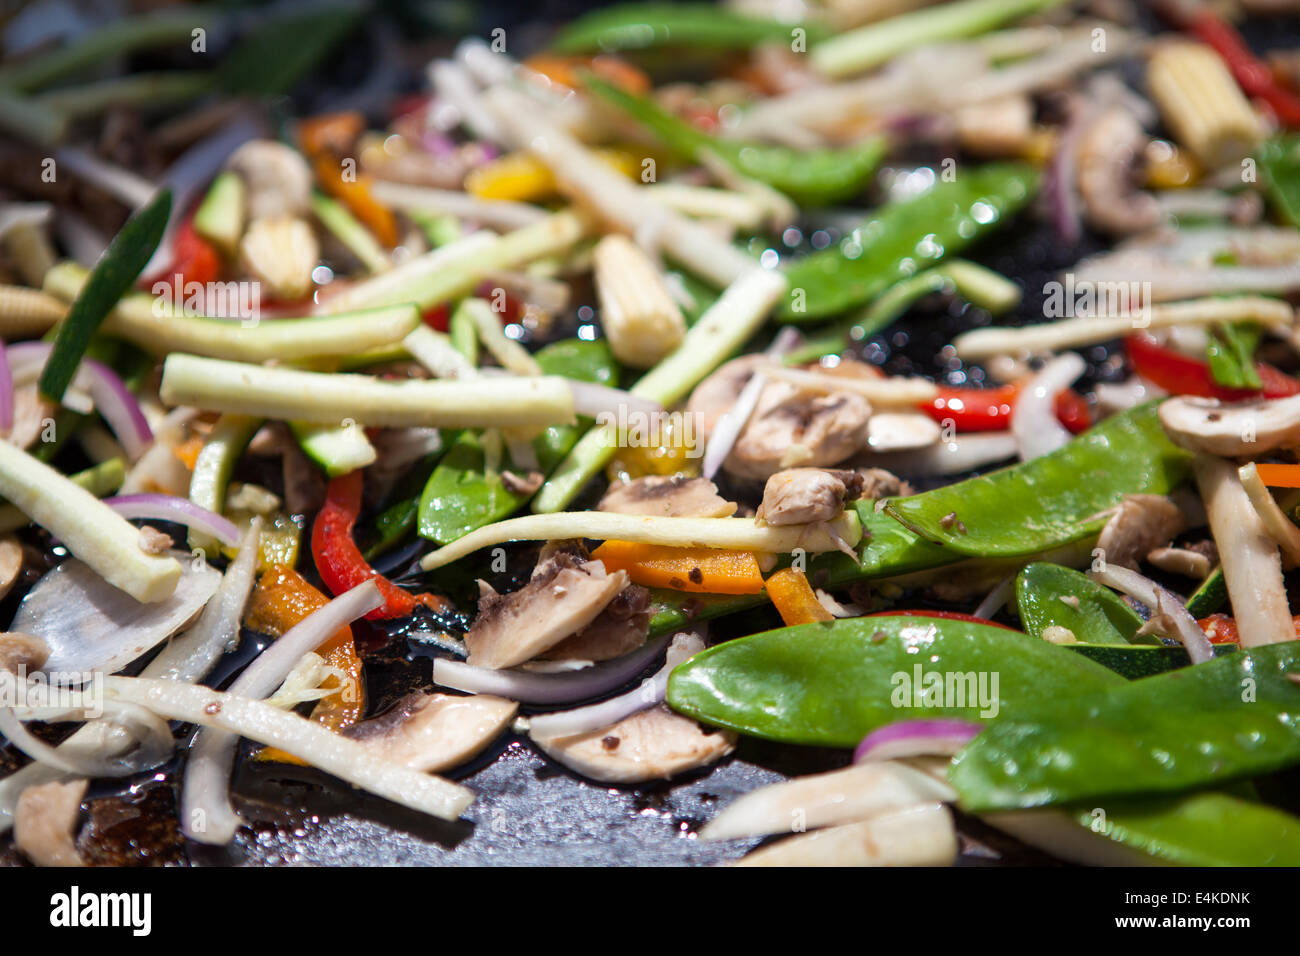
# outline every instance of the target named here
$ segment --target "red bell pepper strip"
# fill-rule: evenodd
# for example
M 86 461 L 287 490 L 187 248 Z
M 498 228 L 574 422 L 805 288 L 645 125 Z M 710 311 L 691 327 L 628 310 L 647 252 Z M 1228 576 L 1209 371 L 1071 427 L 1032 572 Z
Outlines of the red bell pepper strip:
M 1214 50 L 1224 61 L 1240 86 L 1247 94 L 1267 103 L 1282 124 L 1292 128 L 1300 128 L 1300 97 L 1277 82 L 1270 67 L 1250 50 L 1241 35 L 1234 27 L 1211 10 L 1202 8 L 1185 23 L 1187 30 Z
M 377 572 L 367 563 L 352 536 L 353 528 L 361 510 L 363 475 L 361 469 L 332 479 L 328 486 L 326 500 L 315 520 L 312 531 L 312 551 L 316 567 L 322 581 L 333 594 L 338 595 L 373 578 L 385 599 L 385 604 L 365 616 L 371 621 L 409 616 L 419 604 L 438 610 L 445 608 L 446 602 L 435 595 L 425 594 L 414 595 L 395 585 Z
M 435 306 L 424 312 L 422 318 L 424 323 L 439 332 L 447 332 L 449 327 L 450 312 L 448 306 L 444 303 Z
M 1137 375 L 1171 394 L 1218 398 L 1225 401 L 1235 401 L 1257 396 L 1260 392 L 1221 386 L 1212 379 L 1208 363 L 1179 353 L 1160 344 L 1148 335 L 1135 335 L 1125 338 L 1125 348 L 1132 367 Z M 1265 398 L 1276 398 L 1300 393 L 1300 381 L 1269 365 L 1258 363 L 1257 368 L 1263 386 L 1262 393 Z
M 169 268 L 159 275 L 141 281 L 142 287 L 151 288 L 157 281 L 166 282 L 173 287 L 172 294 L 183 303 L 185 296 L 185 287 L 192 282 L 206 285 L 217 280 L 221 269 L 221 257 L 216 247 L 198 234 L 193 225 L 193 215 L 184 220 L 177 229 L 173 245 L 173 259 Z
M 921 408 L 940 424 L 951 420 L 958 432 L 1001 431 L 1008 429 L 1020 388 L 1016 383 L 989 389 L 940 387 L 937 397 Z M 1086 401 L 1073 390 L 1064 390 L 1056 396 L 1055 409 L 1058 420 L 1072 432 L 1077 434 L 1091 426 L 1092 417 Z

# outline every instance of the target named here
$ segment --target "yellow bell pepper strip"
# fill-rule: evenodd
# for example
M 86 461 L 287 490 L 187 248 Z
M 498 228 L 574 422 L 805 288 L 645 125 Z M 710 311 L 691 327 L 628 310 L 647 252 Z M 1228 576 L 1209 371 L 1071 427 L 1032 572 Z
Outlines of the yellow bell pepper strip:
M 276 565 L 263 574 L 252 596 L 245 619 L 246 626 L 277 638 L 310 614 L 329 602 L 329 598 L 310 584 L 291 567 Z M 338 732 L 358 722 L 364 710 L 364 687 L 362 683 L 362 661 L 357 653 L 351 626 L 344 626 L 317 651 L 329 667 L 344 675 L 332 674 L 323 681 L 322 688 L 340 690 L 323 698 L 313 708 L 311 718 L 331 731 Z M 259 759 L 304 764 L 301 760 L 274 748 L 266 748 L 259 753 Z
M 508 154 L 477 167 L 466 174 L 464 182 L 465 191 L 481 199 L 522 202 L 534 202 L 554 195 L 557 190 L 556 181 L 550 168 L 530 154 L 521 152 Z M 638 172 L 638 160 L 631 153 L 619 149 L 607 148 L 596 152 L 609 165 L 631 178 Z
M 786 568 L 772 574 L 766 581 L 766 587 L 769 598 L 787 626 L 816 622 L 830 621 L 835 618 L 818 600 L 804 572 L 791 568 Z
M 729 594 L 759 594 L 763 589 L 763 581 L 757 559 L 752 552 L 706 548 L 682 548 L 612 540 L 604 543 L 593 551 L 592 556 L 603 563 L 608 572 L 625 571 L 633 582 L 645 586 L 700 593 Z

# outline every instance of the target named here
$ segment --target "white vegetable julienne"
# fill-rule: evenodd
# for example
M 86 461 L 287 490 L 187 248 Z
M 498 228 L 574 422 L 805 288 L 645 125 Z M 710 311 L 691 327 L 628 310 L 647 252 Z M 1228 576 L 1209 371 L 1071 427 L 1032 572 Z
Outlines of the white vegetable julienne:
M 160 392 L 163 401 L 173 404 L 194 404 L 209 410 L 336 425 L 347 420 L 366 425 L 397 427 L 499 427 L 563 424 L 574 421 L 572 394 L 565 379 L 552 376 L 461 380 L 407 381 L 392 382 L 362 375 L 331 374 L 245 364 L 176 353 L 166 358 Z
M 71 553 L 85 562 L 107 581 L 143 603 L 162 601 L 174 591 L 181 575 L 181 566 L 174 558 L 148 554 L 139 547 L 140 531 L 89 492 L 75 484 L 56 470 L 6 442 L 0 442 L 0 494 L 65 545 Z
M 267 746 L 275 747 L 364 790 L 420 812 L 450 820 L 456 819 L 473 801 L 471 790 L 434 775 L 417 772 L 378 758 L 363 744 L 334 733 L 309 719 L 279 709 L 267 703 L 197 685 L 147 678 L 108 677 L 104 681 L 104 692 L 109 698 L 139 705 L 164 718 L 225 730 Z
M 958 843 L 951 813 L 942 803 L 930 802 L 884 813 L 858 822 L 800 834 L 751 852 L 735 864 L 741 866 L 950 866 L 957 858 Z
M 773 527 L 751 518 L 707 518 L 644 516 L 592 511 L 521 516 L 484 526 L 425 556 L 420 563 L 423 570 L 433 570 L 483 548 L 512 541 L 581 538 L 629 541 L 678 547 L 704 547 L 773 553 L 792 553 L 796 548 L 814 554 L 840 549 L 842 542 L 855 547 L 862 537 L 861 526 L 854 512 L 847 512 L 831 522 Z
M 431 372 L 435 377 L 465 379 L 474 377 L 478 374 L 477 370 L 461 352 L 452 345 L 449 337 L 425 325 L 421 324 L 403 339 L 402 346 L 413 358 Z
M 1174 633 L 1163 635 L 1178 639 L 1184 646 L 1193 664 L 1211 660 L 1214 655 L 1213 647 L 1208 637 L 1178 597 L 1141 574 L 1126 568 L 1108 564 L 1099 570 L 1094 569 L 1087 574 L 1092 580 L 1115 588 L 1143 603 L 1153 611 L 1154 619 L 1161 619 L 1173 628 Z
M 1059 422 L 1055 409 L 1056 396 L 1069 387 L 1086 370 L 1086 363 L 1076 352 L 1066 352 L 1054 358 L 1029 380 L 1018 395 L 1011 415 L 1011 430 L 1016 439 L 1021 461 L 1029 461 L 1052 452 L 1069 443 L 1073 435 Z
M 1037 325 L 977 329 L 957 336 L 952 343 L 958 355 L 969 360 L 978 360 L 1002 354 L 1050 352 L 1102 343 L 1138 331 L 1185 325 L 1211 325 L 1223 322 L 1253 321 L 1272 328 L 1288 328 L 1295 323 L 1295 310 L 1284 301 L 1258 296 L 1199 299 L 1174 303 L 1150 305 L 1145 311 L 1078 317 Z
M 484 299 L 470 298 L 463 301 L 457 309 L 457 314 L 470 322 L 477 333 L 480 341 L 487 351 L 508 371 L 518 376 L 539 376 L 543 374 L 540 365 L 522 345 L 506 336 L 503 330 L 501 318 Z
M 758 328 L 787 287 L 787 280 L 777 273 L 754 267 L 729 287 L 688 332 L 677 349 L 633 385 L 629 392 L 668 407 L 682 400 L 695 386 L 739 349 Z M 618 421 L 606 421 L 589 430 L 556 469 L 534 499 L 533 510 L 541 513 L 556 512 L 565 507 L 613 455 L 617 446 Z
M 935 398 L 939 392 L 937 386 L 925 379 L 896 376 L 873 378 L 832 375 L 817 371 L 790 368 L 774 363 L 759 365 L 764 375 L 773 380 L 785 382 L 807 390 L 825 393 L 848 392 L 860 395 L 876 406 L 912 408 Z
M 346 592 L 310 614 L 291 628 L 250 664 L 230 686 L 230 694 L 257 700 L 266 698 L 280 686 L 302 658 L 328 640 L 341 628 L 383 604 L 384 598 L 374 580 L 370 579 Z M 221 845 L 230 842 L 241 821 L 228 800 L 229 780 L 238 741 L 237 735 L 202 729 L 196 737 L 189 753 L 181 793 L 182 827 L 187 837 L 202 843 Z
M 962 434 L 927 448 L 868 455 L 861 460 L 864 465 L 883 468 L 895 474 L 908 477 L 959 475 L 1013 458 L 1019 452 L 1015 437 L 1010 431 L 999 432 Z
M 1241 484 L 1265 528 L 1277 543 L 1284 559 L 1284 565 L 1289 568 L 1300 566 L 1300 530 L 1284 513 L 1260 478 L 1255 462 L 1251 462 L 1239 468 L 1238 473 Z
M 466 192 L 411 185 L 376 179 L 370 187 L 376 199 L 399 210 L 437 215 L 448 215 L 478 222 L 492 228 L 516 229 L 544 220 L 551 214 L 546 209 L 523 202 L 481 199 Z
M 674 636 L 667 652 L 664 666 L 652 676 L 627 693 L 593 705 L 534 717 L 529 720 L 529 734 L 538 737 L 565 737 L 587 733 L 610 726 L 635 713 L 656 705 L 664 699 L 669 676 L 674 668 L 705 648 L 704 642 L 699 634 L 683 632 Z

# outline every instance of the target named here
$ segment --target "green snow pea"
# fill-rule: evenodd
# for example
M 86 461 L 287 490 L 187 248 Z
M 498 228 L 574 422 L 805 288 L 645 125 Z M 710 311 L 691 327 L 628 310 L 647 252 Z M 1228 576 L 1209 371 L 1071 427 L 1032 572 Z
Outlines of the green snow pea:
M 949 775 L 966 808 L 977 811 L 1031 807 L 1057 803 L 1182 792 L 1265 774 L 1300 762 L 1300 688 L 1286 675 L 1300 672 L 1300 642 L 1290 641 L 1232 653 L 1195 666 L 1145 678 L 1101 692 L 1085 690 L 989 728 L 958 754 Z
M 439 449 L 420 460 L 401 478 L 393 490 L 391 503 L 360 533 L 364 556 L 371 561 L 407 540 L 416 530 L 422 490 L 443 454 L 444 449 Z M 442 438 L 454 444 L 454 436 L 444 432 Z
M 459 436 L 430 476 L 422 494 L 419 507 L 419 534 L 440 544 L 447 544 L 477 528 L 504 518 L 527 501 L 527 497 L 506 489 L 499 472 L 485 474 L 485 452 L 482 435 L 467 430 Z M 606 342 L 573 339 L 555 343 L 538 351 L 535 357 L 545 373 L 601 384 L 615 384 L 618 370 Z M 532 442 L 539 468 L 545 475 L 555 468 L 577 441 L 589 423 L 551 427 Z M 515 468 L 507 453 L 502 455 L 500 468 Z
M 1023 555 L 1079 540 L 1100 532 L 1107 519 L 1103 512 L 1131 493 L 1167 494 L 1186 478 L 1191 457 L 1168 440 L 1160 424 L 1154 402 L 1106 420 L 1054 452 L 1019 466 L 1014 466 L 911 497 L 891 499 L 885 510 L 922 538 L 965 556 L 988 557 Z
M 833 316 L 870 302 L 891 286 L 948 256 L 960 252 L 1003 223 L 1030 201 L 1038 188 L 1040 173 L 1022 163 L 991 163 L 959 171 L 953 180 L 940 179 L 932 188 L 912 198 L 888 203 L 837 245 L 797 260 L 786 269 L 792 293 L 776 314 L 780 321 L 803 322 Z
M 1264 144 L 1259 153 L 1259 162 L 1268 199 L 1277 212 L 1292 225 L 1300 227 L 1300 134 L 1288 134 L 1275 137 Z
M 775 188 L 803 206 L 826 205 L 853 197 L 865 188 L 883 156 L 886 144 L 883 138 L 874 137 L 844 148 L 803 150 L 764 144 L 731 141 L 710 135 L 665 110 L 652 100 L 632 94 L 591 75 L 584 82 L 594 92 L 620 108 L 648 129 L 669 148 L 691 161 L 698 161 L 703 153 L 710 152 L 717 155 L 738 172 Z
M 1134 643 L 1136 633 L 1143 623 L 1139 615 L 1114 592 L 1094 582 L 1076 570 L 1044 562 L 1034 562 L 1022 569 L 1016 580 L 1016 597 L 1022 625 L 1028 634 L 1040 638 L 1048 626 L 1064 627 L 1071 631 L 1078 641 L 1091 644 L 1124 645 Z
M 1107 801 L 1105 805 L 1074 805 L 1065 809 L 1076 821 L 1093 832 L 1166 863 L 1189 866 L 1300 866 L 1300 820 L 1274 807 L 1220 792 L 1201 792 L 1177 798 Z M 987 818 L 996 824 L 996 813 Z
M 1007 720 L 1022 712 L 1035 712 L 1070 694 L 1101 693 L 1123 680 L 1103 667 L 1054 645 L 1005 628 L 961 619 L 899 615 L 856 618 L 777 629 L 720 644 L 701 653 L 672 671 L 666 700 L 673 709 L 713 725 L 781 742 L 851 748 L 873 729 L 903 719 L 946 716 L 981 721 Z M 960 688 L 962 696 L 949 697 L 947 706 L 920 704 L 935 680 Z
M 663 47 L 687 47 L 711 50 L 748 49 L 763 42 L 776 41 L 791 42 L 795 26 L 803 26 L 810 39 L 818 39 L 828 32 L 822 24 L 812 22 L 799 25 L 741 14 L 711 3 L 626 3 L 588 13 L 562 28 L 551 47 L 561 53 L 585 53 L 631 51 Z

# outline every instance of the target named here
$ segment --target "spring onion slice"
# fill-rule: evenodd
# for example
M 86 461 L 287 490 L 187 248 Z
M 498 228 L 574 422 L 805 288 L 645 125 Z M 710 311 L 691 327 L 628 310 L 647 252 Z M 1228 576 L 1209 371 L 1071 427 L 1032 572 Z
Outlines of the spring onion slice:
M 388 427 L 417 427 L 480 428 L 564 424 L 574 421 L 573 395 L 565 379 L 557 377 L 504 377 L 487 379 L 392 382 L 364 375 L 319 373 L 281 367 L 272 368 L 175 353 L 165 359 L 160 395 L 170 405 L 191 405 L 212 410 L 284 420 L 338 425 L 348 420 L 365 425 Z
M 855 512 L 847 512 L 830 522 L 803 525 L 769 526 L 751 518 L 707 518 L 644 516 L 595 511 L 581 511 L 521 516 L 484 526 L 425 556 L 420 563 L 423 571 L 433 570 L 483 548 L 512 541 L 581 538 L 628 541 L 676 547 L 702 547 L 781 554 L 801 550 L 812 554 L 840 550 L 842 545 L 856 546 L 862 538 L 862 529 Z
M 0 493 L 34 521 L 62 541 L 71 553 L 82 560 L 110 583 L 142 602 L 162 601 L 172 594 L 180 578 L 182 568 L 174 558 L 148 554 L 139 547 L 140 531 L 89 492 L 47 465 L 8 443 L 0 442 Z
M 61 401 L 79 366 L 92 337 L 110 311 L 136 280 L 155 251 L 165 231 L 171 206 L 171 190 L 162 190 L 151 201 L 128 220 L 97 264 L 60 326 L 54 341 L 54 347 L 39 380 L 39 391 L 53 402 Z

